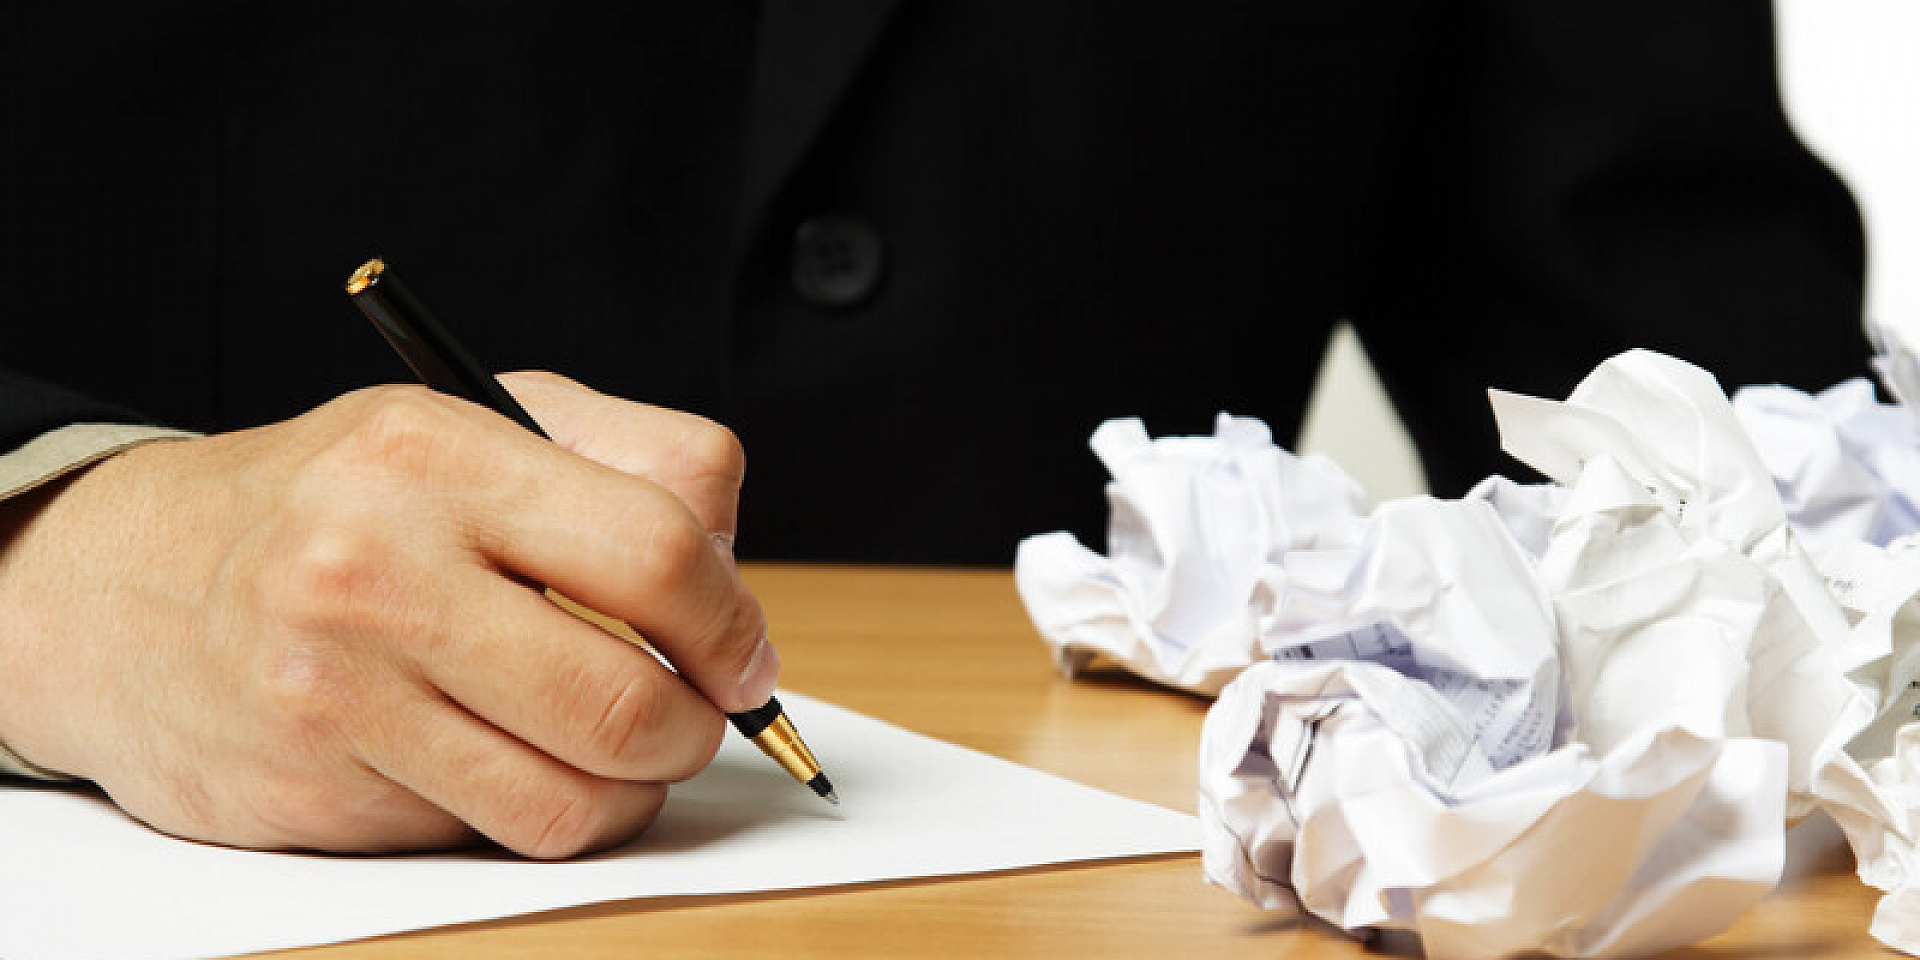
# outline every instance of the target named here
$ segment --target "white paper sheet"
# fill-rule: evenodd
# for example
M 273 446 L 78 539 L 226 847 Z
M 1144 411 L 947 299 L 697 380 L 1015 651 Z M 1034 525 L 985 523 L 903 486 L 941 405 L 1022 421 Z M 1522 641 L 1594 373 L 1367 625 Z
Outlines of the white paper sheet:
M 94 797 L 43 788 L 0 789 L 0 955 L 11 960 L 148 960 L 214 956 L 348 940 L 386 933 L 635 897 L 746 892 L 990 871 L 1051 863 L 1196 850 L 1199 833 L 1194 817 L 1118 797 L 917 734 L 789 692 L 782 701 L 829 769 L 845 805 L 826 806 L 738 737 L 730 737 L 710 770 L 674 791 L 658 822 L 640 840 L 615 852 L 572 862 L 538 863 L 499 854 L 351 858 L 238 851 L 175 840 L 149 831 Z

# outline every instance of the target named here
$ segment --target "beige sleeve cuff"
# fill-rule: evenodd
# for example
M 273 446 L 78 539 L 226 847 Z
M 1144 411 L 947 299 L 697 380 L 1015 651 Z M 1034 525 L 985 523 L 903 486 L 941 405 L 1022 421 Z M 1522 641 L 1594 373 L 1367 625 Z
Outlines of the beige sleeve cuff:
M 64 426 L 45 433 L 0 456 L 0 500 L 33 490 L 70 472 L 88 466 L 119 452 L 152 441 L 189 438 L 195 434 L 166 428 L 121 424 L 82 423 Z M 25 762 L 0 743 L 0 774 L 45 779 L 69 779 Z

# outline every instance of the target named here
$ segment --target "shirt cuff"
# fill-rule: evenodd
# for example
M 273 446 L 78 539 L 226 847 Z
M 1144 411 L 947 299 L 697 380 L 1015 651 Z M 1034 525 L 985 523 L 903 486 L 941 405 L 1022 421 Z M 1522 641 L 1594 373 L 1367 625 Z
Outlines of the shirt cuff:
M 0 456 L 0 501 L 38 488 L 76 470 L 89 466 L 117 453 L 148 442 L 190 438 L 196 434 L 167 428 L 124 424 L 81 423 L 64 426 L 47 432 Z M 48 780 L 72 779 L 36 766 L 20 758 L 0 742 L 0 774 Z
M 14 777 L 50 781 L 73 781 L 75 778 L 37 767 L 18 757 L 3 745 L 0 745 L 0 777 Z

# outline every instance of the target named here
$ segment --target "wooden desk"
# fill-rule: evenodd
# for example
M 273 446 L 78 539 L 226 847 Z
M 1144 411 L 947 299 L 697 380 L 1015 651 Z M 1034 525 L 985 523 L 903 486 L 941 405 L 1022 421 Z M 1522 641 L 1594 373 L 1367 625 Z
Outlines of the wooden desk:
M 884 883 L 752 896 L 636 900 L 296 952 L 318 958 L 673 958 L 677 957 L 914 958 L 1212 957 L 1305 960 L 1378 956 L 1318 924 L 1267 914 L 1204 881 L 1197 855 L 1067 866 L 968 878 Z M 756 566 L 747 575 L 766 607 L 785 662 L 784 685 L 908 727 L 1125 795 L 1193 812 L 1196 792 L 1195 750 L 1206 701 L 1122 678 L 1068 682 L 1056 676 L 1005 572 Z M 1853 878 L 1850 854 L 1829 822 L 1804 823 L 1790 838 L 1789 879 L 1775 895 L 1722 936 L 1674 956 L 1701 958 L 1893 957 L 1866 934 L 1876 894 Z M 1380 945 L 1388 953 L 1418 949 L 1396 938 Z

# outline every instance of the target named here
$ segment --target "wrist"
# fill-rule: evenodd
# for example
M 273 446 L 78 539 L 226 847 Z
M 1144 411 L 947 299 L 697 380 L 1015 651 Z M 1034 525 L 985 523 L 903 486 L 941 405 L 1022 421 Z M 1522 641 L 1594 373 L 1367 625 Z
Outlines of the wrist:
M 26 711 L 6 709 L 22 706 L 27 698 L 21 695 L 31 683 L 29 668 L 16 654 L 25 643 L 24 633 L 31 630 L 6 585 L 17 578 L 10 575 L 17 566 L 16 548 L 35 521 L 72 478 L 89 467 L 91 463 L 76 470 L 70 470 L 25 492 L 0 500 L 0 775 L 43 780 L 69 780 L 73 778 L 33 763 L 14 748 L 16 730 L 12 729 Z

